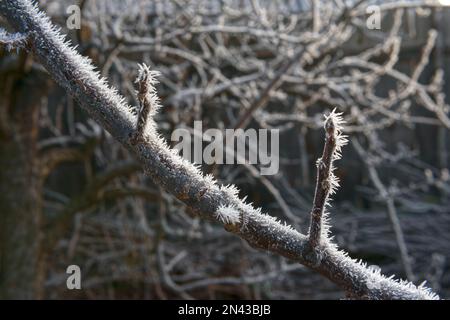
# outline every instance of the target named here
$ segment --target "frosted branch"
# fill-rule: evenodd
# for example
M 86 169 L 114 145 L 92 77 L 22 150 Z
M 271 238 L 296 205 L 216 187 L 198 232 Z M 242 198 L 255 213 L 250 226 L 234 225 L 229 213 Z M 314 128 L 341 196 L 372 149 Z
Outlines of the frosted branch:
M 138 99 L 140 107 L 139 109 L 138 116 L 136 131 L 134 132 L 130 142 L 134 145 L 143 140 L 146 129 L 151 120 L 150 118 L 154 115 L 159 108 L 159 99 L 156 93 L 156 90 L 154 86 L 157 82 L 156 77 L 160 72 L 152 71 L 144 64 L 139 66 L 138 78 L 137 76 L 136 82 L 138 85 Z M 152 125 L 150 129 L 154 129 Z
M 333 174 L 333 161 L 339 159 L 341 147 L 347 143 L 347 139 L 341 134 L 342 126 L 342 121 L 341 114 L 336 113 L 334 109 L 326 119 L 324 127 L 325 131 L 325 143 L 322 156 L 317 162 L 317 178 L 314 198 L 309 231 L 309 242 L 312 248 L 315 248 L 320 242 L 322 234 L 323 215 L 325 214 L 325 206 L 329 204 L 329 196 L 334 193 L 339 185 L 337 177 Z
M 9 33 L 5 30 L 1 28 L 0 29 L 0 45 L 1 45 L 5 46 L 8 51 L 10 51 L 14 49 L 20 49 L 24 47 L 25 47 L 26 43 L 27 43 L 28 39 L 27 35 L 22 33 Z

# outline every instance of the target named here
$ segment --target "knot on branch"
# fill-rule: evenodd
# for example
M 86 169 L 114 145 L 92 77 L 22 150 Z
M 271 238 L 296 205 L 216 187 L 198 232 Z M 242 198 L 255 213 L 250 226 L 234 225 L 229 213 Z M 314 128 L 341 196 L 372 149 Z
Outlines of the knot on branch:
M 317 267 L 320 266 L 324 256 L 324 254 L 323 250 L 321 250 L 320 246 L 316 245 L 317 246 L 313 246 L 309 243 L 306 248 L 303 254 L 303 258 L 313 267 Z

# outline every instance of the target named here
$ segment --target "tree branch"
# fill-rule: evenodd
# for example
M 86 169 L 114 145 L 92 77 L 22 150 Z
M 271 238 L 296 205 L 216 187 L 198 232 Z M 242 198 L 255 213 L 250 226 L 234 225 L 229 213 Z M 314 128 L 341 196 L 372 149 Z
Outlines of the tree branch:
M 159 100 L 154 86 L 157 82 L 155 78 L 160 73 L 155 71 L 151 71 L 145 64 L 139 65 L 139 72 L 136 81 L 138 85 L 138 99 L 140 106 L 136 128 L 136 130 L 133 134 L 130 140 L 131 144 L 135 145 L 144 138 L 144 133 L 148 122 L 150 122 L 152 117 L 156 112 L 159 108 Z
M 66 148 L 54 148 L 43 153 L 39 158 L 40 170 L 39 169 L 41 179 L 46 179 L 49 175 L 56 167 L 62 163 L 75 161 L 82 160 L 87 157 L 87 153 L 83 152 L 80 148 L 64 147 Z
M 386 201 L 386 204 L 388 215 L 390 221 L 396 237 L 398 247 L 400 252 L 400 256 L 405 273 L 408 279 L 412 281 L 415 279 L 411 264 L 411 260 L 408 251 L 402 228 L 400 222 L 395 205 L 393 196 L 389 192 L 388 190 L 382 182 L 375 167 L 368 154 L 364 152 L 363 148 L 355 138 L 352 142 L 355 149 L 359 155 L 365 162 L 368 168 L 370 178 L 375 187 L 378 191 L 382 200 Z
M 95 176 L 92 181 L 88 184 L 83 192 L 78 196 L 73 198 L 66 206 L 61 217 L 65 221 L 76 213 L 85 210 L 96 203 L 106 198 L 114 198 L 114 196 L 121 197 L 129 195 L 139 195 L 143 197 L 151 197 L 150 191 L 137 188 L 133 190 L 129 190 L 127 192 L 116 189 L 112 190 L 105 190 L 107 185 L 116 178 L 123 177 L 134 174 L 136 172 L 141 169 L 138 163 L 131 161 L 125 161 L 116 164 L 103 172 Z M 155 198 L 155 194 L 153 192 L 153 198 Z
M 28 39 L 28 35 L 25 33 L 9 33 L 5 30 L 1 28 L 0 29 L 0 45 L 5 46 L 8 51 L 10 51 L 14 49 L 20 49 L 25 47 L 27 43 Z

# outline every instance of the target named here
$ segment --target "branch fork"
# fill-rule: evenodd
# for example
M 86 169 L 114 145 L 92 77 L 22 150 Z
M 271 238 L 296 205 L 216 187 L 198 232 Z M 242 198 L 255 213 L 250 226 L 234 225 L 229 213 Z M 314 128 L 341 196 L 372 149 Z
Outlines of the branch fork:
M 26 47 L 29 40 L 29 38 L 28 34 L 22 33 L 10 33 L 5 30 L 2 28 L 0 28 L 0 45 L 5 46 L 8 51 L 10 51 L 14 49 L 21 49 Z

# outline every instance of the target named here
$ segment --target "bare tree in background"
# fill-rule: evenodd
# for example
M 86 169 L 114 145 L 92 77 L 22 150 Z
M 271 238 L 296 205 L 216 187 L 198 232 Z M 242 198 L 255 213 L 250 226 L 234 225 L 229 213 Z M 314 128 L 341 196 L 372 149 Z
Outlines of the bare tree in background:
M 309 238 L 261 213 L 239 199 L 235 188 L 220 186 L 169 150 L 156 135 L 153 124 L 143 138 L 135 139 L 136 112 L 92 72 L 91 65 L 61 41 L 57 33 L 29 1 L 3 1 L 1 14 L 10 22 L 17 34 L 2 32 L 1 41 L 9 48 L 19 47 L 30 50 L 54 78 L 111 136 L 105 135 L 97 124 L 89 122 L 83 124 L 74 122 L 74 102 L 68 97 L 61 105 L 67 105 L 67 126 L 61 124 L 62 113 L 54 120 L 39 105 L 14 99 L 24 96 L 15 77 L 5 72 L 4 90 L 11 99 L 2 101 L 2 107 L 10 117 L 2 122 L 2 167 L 2 247 L 2 288 L 4 296 L 44 297 L 44 279 L 51 274 L 47 287 L 60 283 L 45 247 L 67 254 L 62 261 L 70 261 L 77 253 L 89 257 L 83 268 L 100 274 L 87 280 L 87 288 L 140 276 L 149 297 L 196 297 L 202 288 L 260 283 L 300 269 L 300 265 L 288 263 L 248 249 L 242 244 L 233 242 L 213 225 L 189 218 L 183 208 L 161 189 L 167 190 L 187 205 L 189 215 L 207 218 L 224 224 L 226 230 L 238 235 L 254 247 L 278 253 L 319 272 L 343 288 L 351 298 L 401 299 L 435 298 L 427 289 L 383 278 L 377 269 L 367 268 L 336 249 L 322 226 L 324 205 L 328 197 L 330 185 L 321 192 L 324 181 L 330 183 L 331 162 L 319 167 Z M 443 158 L 441 170 L 424 166 L 408 148 L 396 150 L 383 142 L 382 133 L 397 123 L 406 126 L 425 125 L 443 128 L 445 137 L 449 129 L 448 108 L 442 93 L 443 72 L 439 67 L 430 85 L 419 83 L 439 34 L 431 30 L 421 57 L 411 72 L 403 73 L 394 68 L 399 57 L 403 16 L 409 5 L 391 3 L 380 7 L 390 19 L 388 32 L 368 33 L 364 26 L 365 6 L 360 3 L 351 8 L 315 1 L 312 15 L 296 6 L 273 6 L 253 0 L 245 4 L 223 3 L 97 1 L 91 5 L 83 0 L 83 27 L 76 34 L 81 50 L 102 65 L 101 73 L 134 100 L 134 63 L 143 61 L 161 71 L 161 97 L 164 110 L 156 120 L 163 133 L 206 117 L 211 127 L 243 128 L 250 125 L 296 132 L 301 152 L 298 168 L 304 184 L 314 176 L 308 170 L 315 157 L 306 144 L 306 132 L 322 127 L 322 109 L 337 105 L 347 124 L 342 130 L 350 136 L 351 144 L 366 166 L 378 200 L 385 203 L 405 277 L 417 281 L 410 256 L 415 248 L 408 247 L 398 215 L 398 205 L 436 210 L 448 224 L 448 171 Z M 274 202 L 270 209 L 297 229 L 304 228 L 312 199 L 287 176 L 262 177 L 251 164 L 239 168 L 204 168 L 226 184 L 236 183 L 247 177 L 262 185 Z M 57 166 L 68 161 L 82 161 L 88 179 L 85 190 L 71 200 L 53 191 L 47 194 L 57 206 L 55 215 L 42 222 L 42 196 L 47 178 Z M 25 52 L 11 70 L 15 73 L 19 64 L 37 91 L 28 95 L 35 103 L 47 97 L 47 83 L 30 77 L 44 77 L 42 71 Z M 234 256 L 238 246 L 249 259 L 239 272 L 228 277 L 210 278 L 208 268 L 220 266 L 223 257 Z M 413 178 L 406 186 L 388 185 L 378 173 L 387 164 L 396 166 Z M 340 49 L 359 33 L 375 38 L 368 47 L 350 55 Z M 333 115 L 327 120 L 325 148 L 321 160 L 335 158 L 329 139 L 339 133 Z M 204 269 L 199 273 L 195 255 L 179 249 L 186 240 L 194 242 Z M 433 186 L 442 191 L 441 203 L 431 205 L 422 199 Z M 113 260 L 122 262 L 103 279 L 99 271 Z M 74 219 L 73 237 L 61 241 L 62 231 Z M 380 92 L 378 86 L 381 81 L 393 81 L 395 90 Z M 436 270 L 431 275 L 438 277 L 442 269 L 442 256 L 435 255 Z M 428 112 L 425 116 L 413 114 L 412 101 Z M 137 155 L 138 161 L 112 141 L 113 137 Z M 156 184 L 151 183 L 138 173 L 141 166 Z M 104 168 L 93 174 L 92 157 Z M 99 214 L 91 217 L 81 214 L 99 207 Z M 145 103 L 145 94 L 138 97 L 132 104 Z M 39 140 L 38 130 L 46 131 L 47 138 Z M 216 274 L 233 272 L 217 269 Z M 22 111 L 14 105 L 30 107 Z M 12 250 L 19 243 L 22 250 Z M 116 217 L 111 221 L 106 212 Z M 424 11 L 431 7 L 419 6 Z

